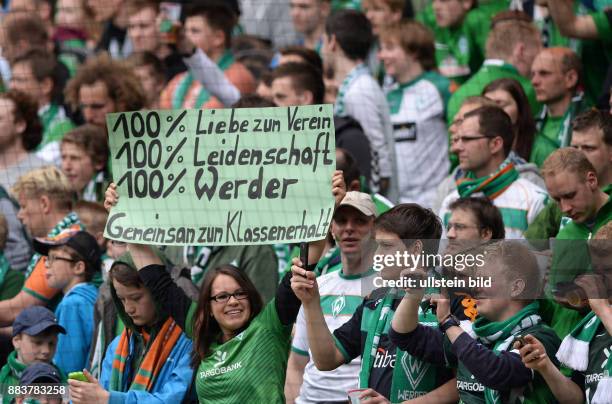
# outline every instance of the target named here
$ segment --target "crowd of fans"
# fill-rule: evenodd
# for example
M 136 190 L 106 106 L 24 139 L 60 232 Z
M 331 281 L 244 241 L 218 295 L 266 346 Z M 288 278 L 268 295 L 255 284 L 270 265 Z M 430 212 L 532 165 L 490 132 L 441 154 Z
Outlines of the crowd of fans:
M 165 2 L 152 0 L 4 0 L 0 31 L 0 397 L 3 403 L 69 399 L 75 403 L 355 403 L 612 403 L 612 166 L 612 2 L 604 0 L 208 0 Z M 308 263 L 300 261 L 297 245 L 185 246 L 146 246 L 107 240 L 103 235 L 109 209 L 121 198 L 111 174 L 106 119 L 108 113 L 146 109 L 257 108 L 333 103 L 337 169 L 329 183 L 336 207 L 327 239 L 309 245 Z M 497 280 L 489 292 L 375 287 L 376 276 L 392 281 L 408 276 L 437 279 L 455 273 L 451 268 L 421 267 L 411 273 L 392 265 L 379 274 L 373 268 L 374 254 L 459 252 L 464 242 L 485 258 L 478 274 Z M 15 389 L 35 382 L 67 387 L 54 393 Z

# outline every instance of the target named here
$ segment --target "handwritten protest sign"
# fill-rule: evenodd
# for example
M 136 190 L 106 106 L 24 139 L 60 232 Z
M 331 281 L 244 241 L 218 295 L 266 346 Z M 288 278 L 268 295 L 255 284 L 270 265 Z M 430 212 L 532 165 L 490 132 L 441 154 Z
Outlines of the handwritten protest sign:
M 142 111 L 107 115 L 114 181 L 118 184 L 119 202 L 111 211 L 105 229 L 105 238 L 134 243 L 169 245 L 210 245 L 267 244 L 317 240 L 325 237 L 333 212 L 333 198 L 331 194 L 331 178 L 335 165 L 335 141 L 331 104 L 294 107 L 209 110 Z

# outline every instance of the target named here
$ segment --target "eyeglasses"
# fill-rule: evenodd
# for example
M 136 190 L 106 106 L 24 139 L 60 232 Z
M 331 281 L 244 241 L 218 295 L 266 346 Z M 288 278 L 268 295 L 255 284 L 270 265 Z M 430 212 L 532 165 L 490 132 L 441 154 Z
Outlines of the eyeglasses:
M 229 293 L 223 292 L 218 294 L 214 296 L 211 296 L 210 300 L 213 300 L 219 303 L 224 303 L 228 302 L 231 297 L 233 297 L 237 300 L 243 300 L 248 298 L 249 297 L 249 293 L 245 291 L 237 291 L 233 293 Z
M 460 142 L 464 143 L 468 143 L 468 142 L 485 138 L 492 138 L 488 136 L 458 136 L 456 137 L 452 137 L 450 141 L 451 144 L 454 145 Z
M 79 261 L 76 260 L 71 258 L 63 257 L 53 255 L 49 255 L 47 256 L 46 265 L 51 265 L 56 261 L 64 261 L 74 263 Z
M 455 230 L 456 231 L 460 231 L 458 232 L 465 230 L 469 228 L 474 228 L 478 229 L 480 228 L 479 226 L 475 226 L 467 225 L 459 223 L 448 223 L 446 228 L 447 232 L 454 228 Z

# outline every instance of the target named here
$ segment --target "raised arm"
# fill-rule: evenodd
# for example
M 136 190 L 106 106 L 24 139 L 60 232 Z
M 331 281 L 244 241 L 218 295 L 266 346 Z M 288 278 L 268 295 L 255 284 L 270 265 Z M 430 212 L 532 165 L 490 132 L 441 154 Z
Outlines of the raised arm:
M 187 332 L 188 328 L 186 322 L 190 307 L 194 303 L 185 293 L 185 292 L 174 283 L 163 262 L 150 246 L 138 244 L 128 244 L 128 248 L 140 277 L 145 285 L 151 292 L 154 298 L 174 319 L 181 328 Z M 119 196 L 116 190 L 116 185 L 112 182 L 106 191 L 104 205 L 107 210 L 117 203 Z
M 518 349 L 523 363 L 527 368 L 538 371 L 545 381 L 553 394 L 560 404 L 582 404 L 584 401 L 584 394 L 578 385 L 577 385 L 569 378 L 562 374 L 549 358 L 543 345 L 538 339 L 531 335 L 526 335 L 525 340 L 526 344 Z M 519 348 L 520 343 L 516 342 L 514 348 Z
M 586 39 L 596 39 L 599 37 L 597 27 L 592 15 L 576 15 L 574 11 L 574 0 L 548 0 L 548 8 L 557 28 L 558 28 L 562 35 L 573 38 Z
M 291 282 L 291 287 L 297 297 L 301 300 L 307 326 L 308 342 L 311 350 L 313 362 L 319 370 L 333 370 L 345 363 L 345 358 L 336 345 L 333 337 L 325 321 L 320 302 L 320 298 L 316 278 L 314 272 L 308 271 L 297 265 L 293 265 L 291 269 L 292 273 Z

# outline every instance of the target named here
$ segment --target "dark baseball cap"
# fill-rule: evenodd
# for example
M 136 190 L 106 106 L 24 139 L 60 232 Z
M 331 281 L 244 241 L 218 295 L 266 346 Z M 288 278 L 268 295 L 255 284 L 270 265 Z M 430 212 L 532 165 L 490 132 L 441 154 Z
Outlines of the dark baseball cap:
M 19 382 L 21 386 L 34 384 L 35 383 L 61 383 L 61 377 L 57 369 L 53 366 L 44 362 L 35 362 L 28 366 L 22 373 Z
M 57 319 L 53 312 L 46 308 L 41 306 L 31 306 L 21 311 L 13 323 L 13 337 L 19 334 L 24 333 L 30 336 L 35 336 L 49 329 L 54 329 L 59 333 L 66 334 L 66 330 L 59 324 Z
M 89 233 L 85 231 L 69 231 L 61 233 L 59 236 L 52 238 L 37 238 L 33 240 L 34 251 L 42 255 L 48 255 L 50 249 L 61 246 L 66 246 L 72 248 L 85 262 L 88 266 L 94 270 L 100 270 L 101 266 L 101 260 L 102 252 L 95 238 Z

